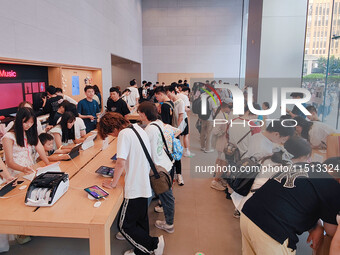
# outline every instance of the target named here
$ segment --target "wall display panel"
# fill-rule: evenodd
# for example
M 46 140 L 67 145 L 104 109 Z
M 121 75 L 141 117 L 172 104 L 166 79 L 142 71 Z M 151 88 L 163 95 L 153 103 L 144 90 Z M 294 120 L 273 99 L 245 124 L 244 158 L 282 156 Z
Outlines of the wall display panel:
M 0 115 L 4 115 L 7 116 L 16 112 L 17 110 L 17 105 L 24 100 L 28 101 L 34 104 L 35 98 L 39 98 L 39 92 L 45 92 L 45 84 L 48 84 L 48 71 L 47 67 L 37 66 L 24 65 L 10 64 L 0 64 L 0 86 L 3 96 L 0 103 Z
M 12 112 L 19 104 L 19 103 L 23 101 L 23 88 L 22 83 L 0 83 L 0 90 L 4 96 L 1 97 L 0 104 L 0 114 L 5 116 L 7 112 Z

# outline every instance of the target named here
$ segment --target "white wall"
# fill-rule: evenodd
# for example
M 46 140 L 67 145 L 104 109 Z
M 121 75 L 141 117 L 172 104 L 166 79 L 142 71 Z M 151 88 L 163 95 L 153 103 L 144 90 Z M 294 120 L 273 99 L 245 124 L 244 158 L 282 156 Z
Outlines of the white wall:
M 142 0 L 143 26 L 143 79 L 153 81 L 157 81 L 157 73 L 214 73 L 215 77 L 239 77 L 240 43 L 242 11 L 242 0 Z
M 28 0 L 2 0 L 0 11 L 0 22 L 2 29 L 0 40 L 0 57 L 24 59 L 96 67 L 103 69 L 103 82 L 104 98 L 108 97 L 111 84 L 111 53 L 137 62 L 142 63 L 142 33 L 141 0 Z
M 301 81 L 303 62 L 307 4 L 307 0 L 284 0 L 263 0 L 263 14 L 262 21 L 261 44 L 259 79 L 259 93 L 258 102 L 261 103 L 268 100 L 271 104 L 272 94 L 272 87 L 301 87 Z

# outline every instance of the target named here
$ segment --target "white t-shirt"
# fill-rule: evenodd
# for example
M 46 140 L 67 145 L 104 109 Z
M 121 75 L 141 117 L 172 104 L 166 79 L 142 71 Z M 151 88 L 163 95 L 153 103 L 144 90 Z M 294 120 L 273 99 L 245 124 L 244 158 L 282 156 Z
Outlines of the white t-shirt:
M 219 106 L 219 102 L 217 106 L 214 101 L 211 97 L 208 97 L 208 106 L 211 111 L 211 113 L 208 119 L 209 121 L 213 121 L 213 119 L 214 113 Z M 216 98 L 215 101 L 217 102 L 219 101 L 216 101 Z
M 188 96 L 182 93 L 178 93 L 177 95 L 183 100 L 185 107 L 190 107 L 190 102 Z
M 151 157 L 155 165 L 157 165 L 161 166 L 167 170 L 168 171 L 170 171 L 173 165 L 169 158 L 164 149 L 164 145 L 162 137 L 160 132 L 157 126 L 151 124 L 153 123 L 157 124 L 162 130 L 164 136 L 164 125 L 162 121 L 158 120 L 157 120 L 153 122 L 152 122 L 145 127 L 145 132 L 146 132 L 150 140 L 151 148 Z
M 185 105 L 183 100 L 179 98 L 174 102 L 174 117 L 176 121 L 175 122 L 175 127 L 178 127 L 179 127 L 181 123 L 178 123 L 179 114 L 183 113 L 183 122 L 187 117 L 187 115 L 185 111 Z M 177 126 L 176 125 L 177 123 Z
M 75 139 L 80 139 L 81 137 L 81 131 L 86 130 L 86 127 L 83 120 L 81 118 L 77 117 L 76 118 L 74 125 Z M 58 133 L 62 138 L 62 130 L 60 125 L 56 125 L 56 126 L 52 128 L 49 132 L 50 133 Z M 66 143 L 63 143 L 63 145 L 66 145 L 74 143 L 72 142 L 74 141 L 70 140 Z
M 152 196 L 149 176 L 150 170 L 150 166 L 148 161 L 143 150 L 139 140 L 134 131 L 130 128 L 125 128 L 119 133 L 117 141 L 117 158 L 121 158 L 126 160 L 126 165 L 125 169 L 126 173 L 125 178 L 125 192 L 124 197 L 128 199 L 140 198 L 141 197 L 148 198 Z M 140 127 L 136 124 L 132 124 L 136 130 L 140 135 L 147 149 L 150 154 L 150 145 L 149 138 L 145 131 Z
M 84 122 L 83 119 L 82 119 L 78 117 L 77 116 L 74 124 L 75 133 L 75 137 L 76 139 L 80 139 L 81 137 L 81 131 L 87 130 L 86 129 L 86 127 Z
M 248 152 L 248 147 L 250 142 L 250 138 L 252 135 L 251 131 L 250 133 L 250 128 L 247 124 L 247 120 L 239 119 L 233 119 L 232 121 L 233 125 L 230 125 L 228 129 L 227 129 L 229 140 L 229 142 L 235 145 L 236 145 L 239 150 L 241 156 L 244 158 L 246 154 L 244 154 Z M 248 135 L 241 141 L 240 141 L 242 137 L 246 135 L 248 132 Z M 246 125 L 243 125 L 243 124 L 245 120 Z M 239 123 L 241 124 L 236 124 Z
M 324 123 L 317 121 L 313 121 L 313 124 L 310 130 L 309 131 L 309 140 L 312 146 L 326 148 L 327 136 L 328 136 L 333 133 L 336 133 L 336 130 Z
M 135 106 L 137 103 L 136 98 L 140 99 L 139 98 L 139 92 L 137 88 L 133 87 L 128 87 L 128 88 L 131 92 L 129 96 L 127 96 L 127 102 L 129 106 Z
M 250 137 L 248 146 L 248 150 L 245 156 L 247 158 L 251 157 L 255 157 L 258 161 L 259 160 L 265 157 L 273 154 L 273 150 L 275 146 L 273 142 L 272 142 L 260 132 Z
M 77 105 L 78 103 L 78 102 L 67 95 L 63 95 L 64 100 L 66 100 L 71 103 Z

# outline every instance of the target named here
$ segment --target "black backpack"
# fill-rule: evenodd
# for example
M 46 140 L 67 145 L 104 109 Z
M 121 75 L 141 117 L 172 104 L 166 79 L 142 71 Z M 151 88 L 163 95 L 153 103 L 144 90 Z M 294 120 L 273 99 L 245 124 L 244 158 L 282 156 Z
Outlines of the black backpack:
M 193 101 L 192 107 L 193 113 L 198 114 L 199 119 L 204 120 L 208 120 L 211 114 L 211 109 L 209 107 L 208 98 L 206 98 L 207 102 L 207 112 L 206 114 L 202 114 L 202 101 L 201 96 L 199 97 Z
M 235 168 L 234 166 L 235 171 L 231 171 L 228 176 L 227 181 L 230 187 L 237 193 L 243 196 L 247 196 L 247 195 L 251 189 L 252 186 L 256 177 L 260 171 L 261 169 L 261 165 L 260 161 L 258 161 L 253 157 L 249 157 L 251 158 L 245 158 L 236 163 Z M 250 171 L 245 171 L 247 169 Z

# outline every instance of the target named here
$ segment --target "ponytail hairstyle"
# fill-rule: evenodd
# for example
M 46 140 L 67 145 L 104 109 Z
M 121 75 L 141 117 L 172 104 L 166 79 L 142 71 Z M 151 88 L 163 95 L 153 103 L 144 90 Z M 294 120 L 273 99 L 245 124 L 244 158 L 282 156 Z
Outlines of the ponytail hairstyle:
M 294 137 L 290 137 L 284 145 L 285 150 L 277 152 L 276 152 L 271 156 L 271 160 L 276 163 L 282 164 L 283 165 L 287 165 L 291 164 L 291 160 L 310 155 L 312 151 L 311 145 L 304 139 L 298 136 L 292 136 Z
M 62 131 L 62 141 L 63 143 L 67 143 L 70 139 L 74 140 L 75 138 L 75 137 L 74 124 L 71 129 L 68 129 L 67 124 L 70 123 L 71 123 L 76 120 L 76 118 L 72 112 L 68 111 L 63 114 L 61 119 L 59 123 L 61 127 Z
M 23 108 L 19 108 L 17 112 L 13 127 L 12 127 L 11 131 L 13 131 L 15 135 L 17 144 L 21 147 L 25 146 L 24 136 L 24 132 L 26 133 L 27 143 L 31 145 L 36 146 L 38 143 L 37 121 L 36 117 L 32 108 L 24 107 Z M 31 128 L 26 131 L 24 131 L 23 127 L 23 123 L 26 122 L 31 119 L 32 118 L 34 123 L 31 127 Z

